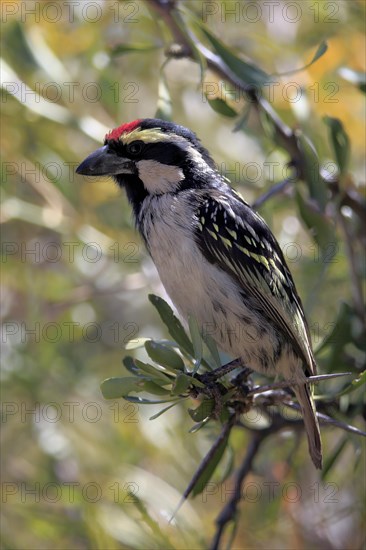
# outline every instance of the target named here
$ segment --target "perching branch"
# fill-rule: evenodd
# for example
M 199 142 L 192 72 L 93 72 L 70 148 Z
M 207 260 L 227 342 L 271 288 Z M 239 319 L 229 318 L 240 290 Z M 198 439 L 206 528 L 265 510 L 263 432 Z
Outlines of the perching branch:
M 307 160 L 299 139 L 298 132 L 286 125 L 262 94 L 258 94 L 255 88 L 238 77 L 219 56 L 212 52 L 201 43 L 191 29 L 185 23 L 179 11 L 179 0 L 150 0 L 149 4 L 160 16 L 170 30 L 175 43 L 166 52 L 167 57 L 186 57 L 192 60 L 197 61 L 193 51 L 192 44 L 206 62 L 208 67 L 226 81 L 236 87 L 238 91 L 245 93 L 250 99 L 257 111 L 266 115 L 271 122 L 274 130 L 273 140 L 288 151 L 290 159 L 289 164 L 295 167 L 297 175 L 290 181 L 286 180 L 274 185 L 263 197 L 257 199 L 255 205 L 256 209 L 269 198 L 278 193 L 282 192 L 288 183 L 293 183 L 299 179 L 305 179 L 305 169 Z M 325 173 L 319 173 L 319 176 L 339 199 L 339 210 L 343 204 L 351 206 L 362 221 L 366 213 L 366 206 L 353 196 L 352 191 L 345 188 L 341 190 L 338 181 Z M 354 291 L 359 296 L 359 291 L 354 284 Z M 360 308 L 354 300 L 358 313 Z
M 224 533 L 226 527 L 229 522 L 234 521 L 238 510 L 238 505 L 240 501 L 242 492 L 242 487 L 245 479 L 252 469 L 252 464 L 262 442 L 268 435 L 268 430 L 264 430 L 260 431 L 253 431 L 246 454 L 242 463 L 236 474 L 233 494 L 218 516 L 215 522 L 217 527 L 215 535 L 211 545 L 210 550 L 217 550 L 221 547 L 219 545 Z
M 150 0 L 149 5 L 153 5 L 155 9 L 163 19 L 170 30 L 174 39 L 181 47 L 180 57 L 184 56 L 196 61 L 190 43 L 191 40 L 206 62 L 208 67 L 215 72 L 222 78 L 233 85 L 240 91 L 248 95 L 256 108 L 263 111 L 267 115 L 271 121 L 275 130 L 274 140 L 285 148 L 288 152 L 291 159 L 291 163 L 299 168 L 301 173 L 305 160 L 303 153 L 299 147 L 297 137 L 290 127 L 285 124 L 263 96 L 258 94 L 253 86 L 248 84 L 231 71 L 231 70 L 220 57 L 212 52 L 201 43 L 196 36 L 189 28 L 185 27 L 184 34 L 177 21 L 181 21 L 181 16 L 177 8 L 178 1 L 172 0 Z M 174 48 L 170 55 L 174 57 Z

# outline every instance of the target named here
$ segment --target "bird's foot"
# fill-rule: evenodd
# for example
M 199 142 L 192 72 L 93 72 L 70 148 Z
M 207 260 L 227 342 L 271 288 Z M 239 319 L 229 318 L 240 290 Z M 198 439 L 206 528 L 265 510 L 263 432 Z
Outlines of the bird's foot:
M 237 376 L 231 381 L 233 387 L 235 387 L 240 390 L 239 393 L 246 393 L 248 390 L 246 383 L 248 376 L 252 373 L 252 369 L 245 367 L 240 359 L 236 359 L 213 371 L 199 375 L 196 375 L 197 379 L 206 386 L 198 391 L 214 401 L 214 407 L 212 413 L 212 417 L 216 419 L 220 419 L 226 399 L 224 399 L 227 394 L 233 388 L 228 388 L 218 381 L 219 379 L 241 366 L 241 369 Z M 238 391 L 234 393 L 238 395 Z

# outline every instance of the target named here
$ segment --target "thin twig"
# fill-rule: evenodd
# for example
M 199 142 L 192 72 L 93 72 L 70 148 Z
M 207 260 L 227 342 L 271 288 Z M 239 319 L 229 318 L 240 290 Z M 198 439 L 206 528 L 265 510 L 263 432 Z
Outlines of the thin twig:
M 296 136 L 292 129 L 284 123 L 266 99 L 254 89 L 252 85 L 248 84 L 236 75 L 226 64 L 220 57 L 212 52 L 201 43 L 191 29 L 186 26 L 185 31 L 189 38 L 182 31 L 177 22 L 177 14 L 180 19 L 180 14 L 177 9 L 177 3 L 173 1 L 161 0 L 150 0 L 150 4 L 157 10 L 169 28 L 175 41 L 181 45 L 186 56 L 196 62 L 189 41 L 191 40 L 206 62 L 208 67 L 215 72 L 221 77 L 239 89 L 237 90 L 247 94 L 252 102 L 265 113 L 270 118 L 275 130 L 275 134 L 274 139 L 280 144 L 285 147 L 290 155 L 294 165 L 301 166 L 305 161 L 303 154 L 298 145 L 298 141 Z
M 358 428 L 355 427 L 333 418 L 323 413 L 317 412 L 316 415 L 321 425 L 328 425 L 337 427 L 345 431 L 356 434 L 361 436 L 366 437 L 366 433 Z M 290 402 L 283 400 L 282 403 L 286 406 L 292 409 L 297 411 L 301 411 L 300 405 L 294 402 Z M 293 423 L 293 421 L 290 422 Z
M 241 359 L 234 359 L 228 363 L 212 371 L 199 376 L 198 379 L 204 383 L 208 383 L 213 382 L 226 375 L 234 370 L 238 368 L 247 369 L 248 376 L 252 371 L 252 370 L 244 366 Z
M 271 198 L 275 195 L 282 193 L 286 188 L 289 184 L 294 182 L 294 178 L 287 178 L 275 184 L 266 192 L 255 200 L 252 204 L 252 208 L 256 210 L 266 202 L 270 198 Z
M 254 459 L 261 443 L 269 434 L 267 430 L 253 431 L 252 436 L 248 447 L 246 455 L 236 475 L 233 494 L 228 502 L 222 510 L 216 520 L 217 530 L 211 545 L 210 550 L 218 550 L 220 542 L 224 533 L 226 526 L 229 522 L 234 520 L 237 513 L 238 504 L 241 498 L 242 487 L 245 477 L 250 473 Z
M 346 376 L 352 375 L 352 373 L 349 372 L 345 373 L 337 373 L 321 375 L 316 375 L 308 377 L 304 380 L 300 380 L 290 379 L 282 381 L 255 387 L 251 390 L 247 392 L 247 396 L 252 395 L 289 387 L 296 385 L 301 385 L 305 383 L 310 384 L 317 382 L 331 379 Z

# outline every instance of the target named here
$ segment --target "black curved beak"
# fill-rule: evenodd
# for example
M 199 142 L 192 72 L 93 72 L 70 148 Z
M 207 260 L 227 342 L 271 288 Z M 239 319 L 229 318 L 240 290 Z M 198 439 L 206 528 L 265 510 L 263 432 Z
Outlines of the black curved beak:
M 109 149 L 108 144 L 91 153 L 76 169 L 76 173 L 78 174 L 90 176 L 111 176 L 121 174 L 131 174 L 135 173 L 135 164 L 129 159 L 120 157 L 113 151 Z

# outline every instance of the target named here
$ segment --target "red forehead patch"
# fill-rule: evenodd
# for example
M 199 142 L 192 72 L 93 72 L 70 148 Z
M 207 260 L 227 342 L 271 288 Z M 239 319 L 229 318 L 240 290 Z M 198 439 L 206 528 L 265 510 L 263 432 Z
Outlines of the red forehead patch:
M 136 128 L 138 127 L 142 119 L 138 119 L 134 121 L 129 123 L 123 124 L 120 126 L 110 131 L 105 137 L 106 140 L 118 140 L 123 133 L 127 133 L 131 132 Z

